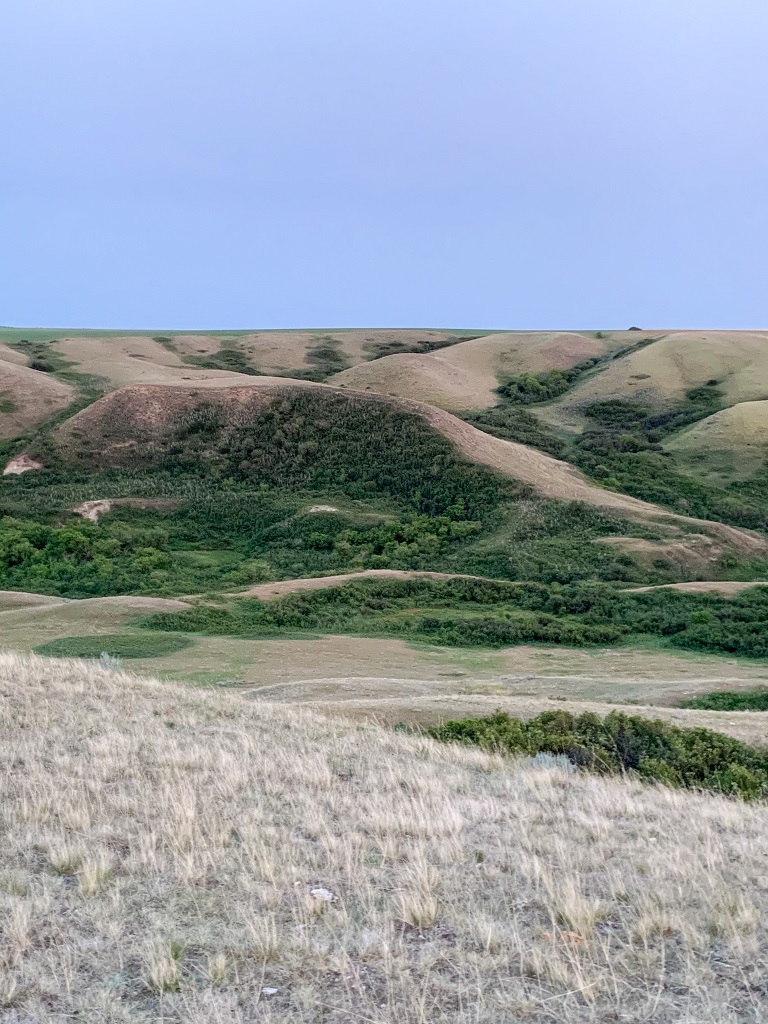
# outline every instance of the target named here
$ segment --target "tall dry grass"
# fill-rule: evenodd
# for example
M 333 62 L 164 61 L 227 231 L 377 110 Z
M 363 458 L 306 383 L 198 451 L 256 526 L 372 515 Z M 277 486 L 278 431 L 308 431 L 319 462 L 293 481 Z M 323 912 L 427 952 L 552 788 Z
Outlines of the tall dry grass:
M 231 1024 L 248 1021 L 342 1024 L 483 1024 L 504 1021 L 758 1022 L 768 1020 L 768 809 L 717 798 L 522 766 L 470 749 L 458 749 L 364 725 L 334 721 L 296 708 L 248 704 L 232 693 L 205 692 L 104 671 L 89 664 L 1 654 L 0 1019 L 5 1022 L 169 1022 Z

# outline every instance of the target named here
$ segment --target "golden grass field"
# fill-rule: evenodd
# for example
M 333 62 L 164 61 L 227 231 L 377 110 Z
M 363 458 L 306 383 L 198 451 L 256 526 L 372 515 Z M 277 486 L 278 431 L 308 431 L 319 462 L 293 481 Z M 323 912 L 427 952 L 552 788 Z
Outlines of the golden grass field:
M 561 1022 L 652 1021 L 658 1024 L 742 1024 L 765 1021 L 768 936 L 768 808 L 720 798 L 542 768 L 297 708 L 244 701 L 236 693 L 195 690 L 70 661 L 55 661 L 0 654 L 2 801 L 0 1012 L 5 1022 L 135 1022 L 316 1024 L 496 1024 L 503 1021 Z
M 621 339 L 597 339 L 589 335 L 569 332 L 501 332 L 473 339 L 427 354 L 396 354 L 356 366 L 333 376 L 330 382 L 338 386 L 371 391 L 427 403 L 449 410 L 483 409 L 496 404 L 495 389 L 502 373 L 515 374 L 570 367 L 591 357 L 604 355 L 621 347 Z
M 287 375 L 310 368 L 307 356 L 310 349 L 331 339 L 351 365 L 370 359 L 375 346 L 385 344 L 413 345 L 424 342 L 438 342 L 454 337 L 454 332 L 431 330 L 383 329 L 361 330 L 345 330 L 266 331 L 205 334 L 158 334 L 168 340 L 161 344 L 147 333 L 129 334 L 89 332 L 70 336 L 57 332 L 51 346 L 77 370 L 103 378 L 115 386 L 137 383 L 167 383 L 181 379 L 190 380 L 223 379 L 238 377 L 248 379 L 247 375 L 228 371 L 199 369 L 185 361 L 183 357 L 208 357 L 216 355 L 226 346 L 244 354 L 253 369 L 265 374 Z M 17 353 L 7 345 L 3 347 L 9 351 Z M 0 359 L 5 358 L 0 348 Z

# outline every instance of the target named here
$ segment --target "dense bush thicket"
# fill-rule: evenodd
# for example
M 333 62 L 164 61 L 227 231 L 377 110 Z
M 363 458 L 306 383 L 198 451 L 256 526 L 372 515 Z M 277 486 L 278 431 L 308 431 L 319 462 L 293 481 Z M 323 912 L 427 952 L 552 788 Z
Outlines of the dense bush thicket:
M 564 711 L 550 711 L 524 722 L 500 711 L 489 717 L 451 721 L 428 731 L 440 741 L 468 743 L 505 753 L 534 755 L 541 752 L 563 755 L 579 767 L 602 774 L 630 773 L 643 779 L 680 787 L 705 789 L 737 796 L 749 800 L 765 799 L 768 794 L 768 755 L 722 734 L 699 728 L 679 728 L 660 721 L 613 712 L 603 718 L 591 713 L 575 716 Z
M 685 702 L 681 706 L 694 709 L 724 711 L 768 711 L 768 689 L 763 689 L 752 691 L 729 691 L 715 692 L 700 696 Z
M 723 394 L 714 379 L 705 385 L 690 390 L 680 405 L 663 413 L 656 413 L 639 403 L 617 400 L 594 403 L 585 409 L 590 426 L 569 446 L 567 458 L 586 472 L 607 485 L 638 497 L 661 504 L 692 515 L 719 520 L 754 529 L 766 529 L 768 522 L 765 499 L 768 495 L 768 487 L 719 487 L 698 481 L 679 471 L 673 454 L 662 449 L 661 443 L 667 436 L 723 408 Z
M 131 456 L 135 464 L 174 475 L 205 476 L 215 481 L 298 490 L 339 491 L 358 501 L 387 496 L 414 512 L 477 521 L 506 501 L 523 494 L 525 488 L 459 456 L 449 441 L 428 426 L 419 416 L 398 409 L 382 401 L 366 400 L 308 388 L 276 397 L 268 406 L 250 411 L 247 416 L 234 415 L 216 402 L 202 402 L 178 419 L 161 437 L 149 432 L 138 451 Z M 72 465 L 92 468 L 99 456 L 86 444 L 81 454 L 71 452 Z
M 300 592 L 267 602 L 244 599 L 216 605 L 202 605 L 188 612 L 158 614 L 146 620 L 150 627 L 181 632 L 256 636 L 302 630 L 374 635 L 393 635 L 450 645 L 504 646 L 530 642 L 576 645 L 613 644 L 634 636 L 652 636 L 674 647 L 755 657 L 768 657 L 768 588 L 755 588 L 734 598 L 661 590 L 635 594 L 601 583 L 580 583 L 567 586 L 485 580 L 416 578 L 409 580 L 362 580 L 324 590 Z
M 525 408 L 519 405 L 505 405 L 496 406 L 484 411 L 463 414 L 462 419 L 483 431 L 503 439 L 532 446 L 561 459 L 566 453 L 567 443 L 556 435 L 540 420 Z
M 519 375 L 506 376 L 496 391 L 507 401 L 514 404 L 527 405 L 550 401 L 567 392 L 580 377 L 603 361 L 600 357 L 586 360 L 568 369 L 554 369 L 542 372 L 526 372 Z

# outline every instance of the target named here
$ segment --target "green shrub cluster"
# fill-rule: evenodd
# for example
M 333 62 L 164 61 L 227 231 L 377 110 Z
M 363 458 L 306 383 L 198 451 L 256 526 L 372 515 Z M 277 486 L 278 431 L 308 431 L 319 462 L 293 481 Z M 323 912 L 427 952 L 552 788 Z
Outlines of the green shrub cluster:
M 201 549 L 192 542 L 185 542 L 183 525 L 175 522 L 171 514 L 145 515 L 143 523 L 139 514 L 117 513 L 96 524 L 74 516 L 61 526 L 9 517 L 0 518 L 0 588 L 24 590 L 75 598 L 129 593 L 142 594 L 166 594 L 244 586 L 270 578 L 273 572 L 263 561 L 244 552 L 211 549 L 216 541 L 209 542 Z
M 146 621 L 150 627 L 181 632 L 255 636 L 295 631 L 337 632 L 361 635 L 393 635 L 449 645 L 468 646 L 505 646 L 530 642 L 564 644 L 574 646 L 615 644 L 631 637 L 649 636 L 675 647 L 755 657 L 768 657 L 768 588 L 756 588 L 735 598 L 664 591 L 632 593 L 601 583 L 579 583 L 566 586 L 459 578 L 444 580 L 419 577 L 407 580 L 362 580 L 323 590 L 299 592 L 266 602 L 243 599 L 217 605 L 202 605 L 188 612 L 157 614 Z
M 513 718 L 501 711 L 487 718 L 471 718 L 448 722 L 428 732 L 440 741 L 474 744 L 507 754 L 532 755 L 542 752 L 565 756 L 580 768 L 606 775 L 625 773 L 671 786 L 709 790 L 752 800 L 765 799 L 768 794 L 768 755 L 719 733 L 699 728 L 679 728 L 660 721 L 613 712 L 603 718 L 591 712 L 576 716 L 564 711 L 550 711 L 527 721 Z
M 515 404 L 529 405 L 551 401 L 568 391 L 579 378 L 603 361 L 596 357 L 566 369 L 554 369 L 542 372 L 526 372 L 518 375 L 508 376 L 503 379 L 497 391 L 506 401 Z
M 724 397 L 717 380 L 712 379 L 702 386 L 689 390 L 680 404 L 663 412 L 656 412 L 644 404 L 620 398 L 603 400 L 589 404 L 582 410 L 587 419 L 587 428 L 569 441 L 561 439 L 533 415 L 520 407 L 520 403 L 529 404 L 548 400 L 566 391 L 579 378 L 572 376 L 579 368 L 572 371 L 551 371 L 546 374 L 524 374 L 498 388 L 506 402 L 489 410 L 463 416 L 467 421 L 494 436 L 531 445 L 572 463 L 603 485 L 682 513 L 758 530 L 768 530 L 768 466 L 749 481 L 738 482 L 722 487 L 702 482 L 680 471 L 674 454 L 662 448 L 662 442 L 672 434 L 723 408 Z
M 731 691 L 713 692 L 684 702 L 681 706 L 694 709 L 722 711 L 768 711 L 768 690 L 762 689 L 754 691 Z
M 565 455 L 568 444 L 548 429 L 545 424 L 529 411 L 520 405 L 502 404 L 480 412 L 463 414 L 462 419 L 481 430 L 503 439 L 532 446 L 559 458 Z

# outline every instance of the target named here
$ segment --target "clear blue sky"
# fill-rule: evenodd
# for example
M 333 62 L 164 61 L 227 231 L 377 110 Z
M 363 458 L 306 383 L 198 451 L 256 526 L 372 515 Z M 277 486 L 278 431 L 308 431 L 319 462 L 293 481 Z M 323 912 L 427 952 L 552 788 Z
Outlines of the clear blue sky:
M 534 328 L 711 326 L 768 327 L 768 3 L 764 0 L 4 0 L 0 6 L 0 231 L 0 324 L 32 326 L 219 328 L 379 325 Z

